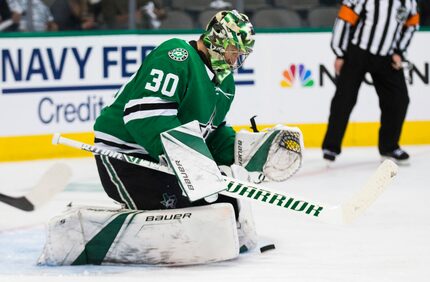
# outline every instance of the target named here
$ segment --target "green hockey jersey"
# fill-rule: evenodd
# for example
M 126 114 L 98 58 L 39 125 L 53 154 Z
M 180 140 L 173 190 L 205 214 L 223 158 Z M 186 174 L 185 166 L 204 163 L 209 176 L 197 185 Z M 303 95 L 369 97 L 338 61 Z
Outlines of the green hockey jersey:
M 122 87 L 115 96 L 113 101 L 103 109 L 94 126 L 96 145 L 123 153 L 134 154 L 146 154 L 156 160 L 163 152 L 160 137 L 160 133 L 194 120 L 199 122 L 202 133 L 215 160 L 220 165 L 229 165 L 233 163 L 234 159 L 233 153 L 235 133 L 231 127 L 225 125 L 225 118 L 229 110 L 236 90 L 232 73 L 219 84 L 215 82 L 213 74 L 200 57 L 196 49 L 187 42 L 179 39 L 171 39 L 161 44 L 147 56 L 137 72 Z

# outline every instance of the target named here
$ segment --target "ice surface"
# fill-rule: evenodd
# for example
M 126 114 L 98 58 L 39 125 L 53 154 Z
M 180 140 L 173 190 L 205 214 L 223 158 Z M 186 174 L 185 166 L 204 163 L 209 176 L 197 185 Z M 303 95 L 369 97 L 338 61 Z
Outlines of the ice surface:
M 53 162 L 65 162 L 72 167 L 74 175 L 71 183 L 49 203 L 34 212 L 23 212 L 0 203 L 0 282 L 13 281 L 98 282 L 117 281 L 185 281 L 189 282 L 214 281 L 331 281 L 379 281 L 395 282 L 406 281 L 430 281 L 430 206 L 428 202 L 430 198 L 430 146 L 404 147 L 411 155 L 411 166 L 400 168 L 399 173 L 392 184 L 365 214 L 349 225 L 338 226 L 320 223 L 291 215 L 285 210 L 254 204 L 253 209 L 261 243 L 274 242 L 277 248 L 261 254 L 257 251 L 242 255 L 236 260 L 206 265 L 182 267 L 130 266 L 90 266 L 56 267 L 36 266 L 36 261 L 42 250 L 45 238 L 44 224 L 52 217 L 60 213 L 69 203 L 83 205 L 111 205 L 112 201 L 101 190 L 93 160 L 88 158 L 10 163 L 0 163 L 0 192 L 14 196 L 24 195 Z M 307 150 L 303 167 L 296 176 L 284 183 L 264 184 L 279 190 L 330 203 L 339 203 L 347 199 L 362 186 L 379 164 L 379 158 L 376 148 L 346 148 L 333 166 L 327 169 L 319 150 Z

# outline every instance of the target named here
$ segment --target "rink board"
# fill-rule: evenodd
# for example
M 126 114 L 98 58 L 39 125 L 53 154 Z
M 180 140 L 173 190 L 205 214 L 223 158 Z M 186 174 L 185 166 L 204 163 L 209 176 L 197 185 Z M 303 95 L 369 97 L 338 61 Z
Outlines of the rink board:
M 55 132 L 67 133 L 72 137 L 91 143 L 92 139 L 92 125 L 103 107 L 108 104 L 115 93 L 137 69 L 149 52 L 164 40 L 175 37 L 191 40 L 197 38 L 198 33 L 158 34 L 90 34 L 74 33 L 45 36 L 32 34 L 28 36 L 3 35 L 0 39 L 0 121 L 0 161 L 83 156 L 81 152 L 50 145 L 51 134 Z M 329 46 L 331 32 L 262 32 L 257 34 L 255 50 L 243 67 L 236 72 L 237 92 L 228 120 L 236 129 L 249 127 L 249 118 L 255 115 L 261 128 L 279 123 L 299 126 L 305 134 L 305 147 L 319 147 L 326 127 L 331 99 L 335 89 L 333 81 L 334 74 L 333 65 L 334 57 Z M 426 49 L 430 38 L 430 32 L 418 32 L 409 50 L 409 58 L 415 65 L 409 74 L 412 78 L 409 87 L 411 101 L 401 140 L 401 144 L 430 144 L 430 113 L 429 68 L 430 56 Z M 362 146 L 375 145 L 377 141 L 380 111 L 378 107 L 378 99 L 369 79 L 361 87 L 358 102 L 353 112 L 344 142 L 344 146 Z

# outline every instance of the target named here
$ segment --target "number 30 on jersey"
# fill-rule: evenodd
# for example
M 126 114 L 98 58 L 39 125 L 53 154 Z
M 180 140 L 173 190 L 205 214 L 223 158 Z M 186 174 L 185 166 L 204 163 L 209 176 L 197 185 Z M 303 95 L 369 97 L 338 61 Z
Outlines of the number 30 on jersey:
M 155 92 L 159 92 L 161 86 L 161 94 L 166 95 L 164 96 L 172 97 L 174 94 L 176 90 L 178 84 L 179 78 L 177 75 L 171 73 L 167 73 L 165 76 L 163 71 L 158 69 L 152 69 L 150 73 L 152 80 L 151 82 L 147 82 L 145 86 L 145 89 Z

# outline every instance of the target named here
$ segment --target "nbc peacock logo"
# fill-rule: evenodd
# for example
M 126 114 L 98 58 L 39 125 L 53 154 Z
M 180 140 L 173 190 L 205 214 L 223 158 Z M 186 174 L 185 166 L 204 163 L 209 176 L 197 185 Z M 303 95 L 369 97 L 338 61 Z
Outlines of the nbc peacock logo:
M 301 86 L 304 87 L 311 87 L 314 85 L 314 81 L 312 78 L 312 74 L 310 70 L 306 69 L 304 64 L 299 64 L 297 70 L 297 66 L 295 64 L 291 64 L 289 68 L 283 72 L 283 78 L 280 83 L 282 88 L 288 88 L 292 87 L 295 83 L 297 81 L 299 81 Z

